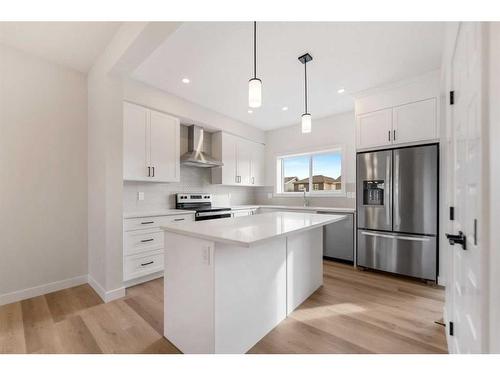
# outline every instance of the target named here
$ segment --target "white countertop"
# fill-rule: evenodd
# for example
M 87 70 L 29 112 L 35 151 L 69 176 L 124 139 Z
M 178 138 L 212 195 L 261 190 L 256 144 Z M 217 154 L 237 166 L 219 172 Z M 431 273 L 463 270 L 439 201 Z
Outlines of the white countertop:
M 256 205 L 254 206 L 248 206 L 251 207 L 265 208 L 276 209 L 296 210 L 313 211 L 330 212 L 341 213 L 355 213 L 357 209 L 353 208 L 344 208 L 332 207 L 310 206 L 299 206 L 277 205 Z
M 239 246 L 248 247 L 261 242 L 318 227 L 344 219 L 344 215 L 334 215 L 324 214 L 288 212 L 271 212 L 269 213 L 232 218 L 226 218 L 215 220 L 182 223 L 163 226 L 161 228 L 168 231 L 193 237 L 205 239 L 217 242 L 229 243 Z
M 126 219 L 144 217 L 162 216 L 166 216 L 186 214 L 193 214 L 196 212 L 194 211 L 189 210 L 173 209 L 164 209 L 160 210 L 144 211 L 131 212 L 127 212 L 123 214 L 123 218 Z

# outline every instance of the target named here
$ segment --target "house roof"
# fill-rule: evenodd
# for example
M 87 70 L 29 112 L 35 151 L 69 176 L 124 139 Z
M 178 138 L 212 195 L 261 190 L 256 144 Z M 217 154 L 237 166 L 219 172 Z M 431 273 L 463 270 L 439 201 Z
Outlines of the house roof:
M 334 183 L 341 182 L 341 177 L 340 175 L 337 179 L 322 175 L 314 175 L 313 178 L 313 183 Z M 294 182 L 294 184 L 298 184 L 309 183 L 309 178 L 305 178 Z
M 298 177 L 296 176 L 292 177 L 284 177 L 284 182 L 285 184 L 288 183 L 298 180 Z

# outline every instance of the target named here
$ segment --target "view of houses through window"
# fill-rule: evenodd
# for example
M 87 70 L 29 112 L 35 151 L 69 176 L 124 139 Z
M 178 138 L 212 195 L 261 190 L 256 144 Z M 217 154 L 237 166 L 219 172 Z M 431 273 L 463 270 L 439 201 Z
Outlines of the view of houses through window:
M 340 149 L 331 150 L 331 151 L 279 157 L 277 165 L 278 171 L 279 184 L 277 192 L 282 193 L 300 193 L 305 192 L 332 193 L 342 191 L 342 178 L 341 174 L 342 168 L 342 154 Z

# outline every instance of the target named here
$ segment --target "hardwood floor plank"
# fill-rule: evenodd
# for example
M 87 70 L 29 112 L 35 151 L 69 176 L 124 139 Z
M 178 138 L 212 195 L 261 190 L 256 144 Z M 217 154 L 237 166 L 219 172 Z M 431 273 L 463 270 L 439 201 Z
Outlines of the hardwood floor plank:
M 51 313 L 46 302 L 45 296 L 41 296 L 21 301 L 23 319 L 24 333 L 27 353 L 58 353 L 58 345 L 57 338 Z
M 94 337 L 80 316 L 71 316 L 54 325 L 58 336 L 59 346 L 58 350 L 62 353 L 79 354 L 77 353 L 90 354 L 97 354 L 102 352 Z
M 1 306 L 0 307 L 0 354 L 5 354 L 26 353 L 26 347 L 24 335 L 22 312 L 21 304 L 19 302 Z
M 138 296 L 136 297 L 127 298 L 125 302 L 139 315 L 152 327 L 163 337 L 164 318 L 163 320 L 163 305 L 156 303 L 149 298 L 145 296 Z

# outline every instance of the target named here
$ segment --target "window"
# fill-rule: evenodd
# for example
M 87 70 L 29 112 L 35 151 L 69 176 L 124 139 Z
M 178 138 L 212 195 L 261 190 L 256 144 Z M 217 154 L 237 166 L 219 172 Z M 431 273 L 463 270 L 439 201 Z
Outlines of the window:
M 281 194 L 302 194 L 306 191 L 309 195 L 320 194 L 340 195 L 344 193 L 344 187 L 342 183 L 342 150 L 339 148 L 332 150 L 308 153 L 297 155 L 288 155 L 277 157 L 277 166 L 276 193 Z

